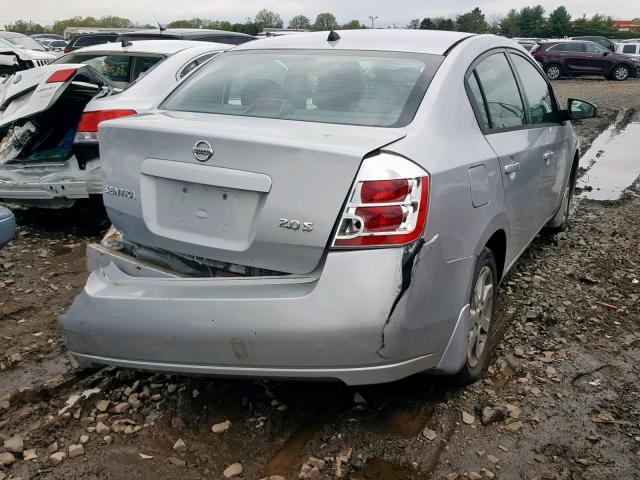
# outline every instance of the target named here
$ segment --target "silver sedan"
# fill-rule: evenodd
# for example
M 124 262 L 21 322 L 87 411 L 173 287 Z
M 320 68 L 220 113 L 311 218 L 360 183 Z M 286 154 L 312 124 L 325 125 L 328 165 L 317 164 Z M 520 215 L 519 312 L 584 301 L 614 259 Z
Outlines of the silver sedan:
M 279 37 L 246 43 L 218 56 L 181 84 L 149 114 L 105 122 L 99 126 L 105 206 L 115 227 L 102 244 L 88 247 L 91 278 L 61 322 L 69 349 L 80 361 L 155 370 L 220 375 L 338 379 L 350 384 L 388 382 L 423 370 L 456 375 L 459 382 L 474 381 L 486 365 L 492 346 L 498 285 L 541 228 L 566 229 L 578 162 L 578 141 L 570 120 L 594 116 L 595 105 L 575 100 L 562 110 L 541 68 L 521 46 L 502 37 L 451 32 L 358 30 Z

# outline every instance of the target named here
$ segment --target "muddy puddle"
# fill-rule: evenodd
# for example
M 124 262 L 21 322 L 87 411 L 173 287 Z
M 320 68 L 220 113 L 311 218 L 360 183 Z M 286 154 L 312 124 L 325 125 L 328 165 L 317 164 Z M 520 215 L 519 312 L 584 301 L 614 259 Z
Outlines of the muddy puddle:
M 640 155 L 638 147 L 640 146 L 640 112 L 635 110 L 627 110 L 619 115 L 615 122 L 596 138 L 589 149 L 581 158 L 580 165 L 586 172 L 578 181 L 578 185 L 582 190 L 581 197 L 600 201 L 607 200 L 611 201 L 618 200 L 629 186 L 633 184 L 640 174 Z

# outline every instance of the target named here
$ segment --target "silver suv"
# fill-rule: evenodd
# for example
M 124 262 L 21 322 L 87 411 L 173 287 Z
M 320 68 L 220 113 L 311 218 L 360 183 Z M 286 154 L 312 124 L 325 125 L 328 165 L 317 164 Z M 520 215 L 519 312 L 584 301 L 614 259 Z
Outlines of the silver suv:
M 565 229 L 578 159 L 578 139 L 568 119 L 595 116 L 595 106 L 573 99 L 567 112 L 559 108 L 552 89 L 536 62 L 515 42 L 496 36 L 443 32 L 370 30 L 314 33 L 265 39 L 244 44 L 216 58 L 179 86 L 151 113 L 101 123 L 99 131 L 105 206 L 115 227 L 101 244 L 88 247 L 91 277 L 68 313 L 59 318 L 71 352 L 83 362 L 165 371 L 221 375 L 338 379 L 350 384 L 389 382 L 426 369 L 457 376 L 463 383 L 476 379 L 489 357 L 498 283 L 542 227 Z

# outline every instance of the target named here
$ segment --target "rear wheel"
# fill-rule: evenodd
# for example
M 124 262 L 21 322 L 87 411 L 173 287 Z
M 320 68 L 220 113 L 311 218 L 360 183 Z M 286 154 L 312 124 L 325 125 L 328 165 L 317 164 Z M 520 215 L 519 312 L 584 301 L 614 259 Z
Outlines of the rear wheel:
M 547 65 L 545 68 L 545 72 L 547 76 L 550 80 L 554 80 L 559 79 L 562 73 L 562 70 L 559 64 L 554 63 Z
M 628 66 L 624 65 L 617 65 L 612 71 L 611 75 L 611 79 L 617 81 L 624 81 L 628 79 L 630 75 L 630 70 Z
M 465 364 L 459 372 L 452 377 L 455 384 L 464 385 L 471 383 L 478 379 L 488 360 L 492 347 L 492 339 L 495 323 L 495 310 L 497 298 L 497 269 L 495 257 L 491 250 L 484 247 L 476 262 L 469 303 L 469 315 L 470 319 L 467 339 Z

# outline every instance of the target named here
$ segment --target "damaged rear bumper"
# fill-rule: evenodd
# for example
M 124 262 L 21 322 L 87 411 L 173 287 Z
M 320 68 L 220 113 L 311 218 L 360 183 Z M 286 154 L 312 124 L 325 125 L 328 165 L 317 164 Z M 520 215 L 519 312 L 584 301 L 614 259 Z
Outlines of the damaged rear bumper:
M 92 195 L 102 193 L 100 169 L 97 161 L 87 165 L 86 170 L 80 170 L 74 157 L 62 162 L 33 164 L 26 161 L 18 164 L 6 164 L 0 167 L 0 199 L 8 202 L 25 205 L 54 208 L 72 205 L 76 200 L 88 198 Z
M 437 366 L 441 356 L 426 349 L 418 354 L 399 355 L 389 358 L 379 354 L 390 312 L 399 293 L 402 280 L 402 249 L 387 249 L 330 253 L 318 271 L 306 276 L 208 278 L 183 278 L 138 262 L 133 258 L 98 245 L 89 245 L 88 262 L 94 269 L 85 287 L 68 312 L 58 318 L 68 347 L 76 358 L 83 363 L 107 364 L 140 369 L 225 376 L 337 379 L 349 384 L 364 384 L 388 382 Z

